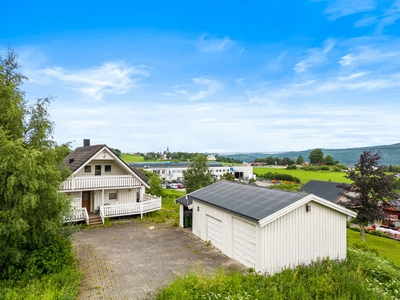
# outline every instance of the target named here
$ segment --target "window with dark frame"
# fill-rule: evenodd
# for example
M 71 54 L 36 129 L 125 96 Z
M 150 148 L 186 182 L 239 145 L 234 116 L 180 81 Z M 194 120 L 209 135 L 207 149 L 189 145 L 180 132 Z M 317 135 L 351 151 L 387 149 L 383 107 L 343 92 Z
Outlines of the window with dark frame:
M 105 170 L 104 171 L 109 173 L 110 171 L 111 173 L 111 165 L 105 165 Z
M 117 191 L 110 191 L 109 194 L 109 200 L 117 200 Z
M 84 173 L 91 173 L 91 165 L 87 165 L 85 166 L 84 167 Z
M 95 175 L 101 175 L 101 165 L 95 165 Z

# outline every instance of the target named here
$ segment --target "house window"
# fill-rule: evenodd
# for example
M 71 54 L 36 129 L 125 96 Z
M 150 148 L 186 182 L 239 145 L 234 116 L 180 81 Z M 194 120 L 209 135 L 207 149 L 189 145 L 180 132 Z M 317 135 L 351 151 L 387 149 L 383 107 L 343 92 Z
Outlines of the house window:
M 95 165 L 95 175 L 101 175 L 101 165 Z
M 117 200 L 117 191 L 110 191 L 109 194 L 109 200 Z
M 84 173 L 91 173 L 91 165 L 87 165 L 85 166 L 84 167 Z
M 105 165 L 105 170 L 103 171 L 107 172 L 111 172 L 111 165 Z

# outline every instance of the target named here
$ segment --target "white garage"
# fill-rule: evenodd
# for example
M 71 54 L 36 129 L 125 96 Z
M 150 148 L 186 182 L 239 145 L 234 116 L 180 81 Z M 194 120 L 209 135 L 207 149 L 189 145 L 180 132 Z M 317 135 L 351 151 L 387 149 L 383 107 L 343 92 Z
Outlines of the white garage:
M 253 268 L 258 272 L 272 274 L 288 267 L 294 267 L 300 264 L 307 264 L 322 258 L 342 259 L 346 258 L 346 219 L 347 215 L 354 217 L 356 213 L 343 207 L 311 194 L 299 193 L 266 188 L 226 181 L 221 181 L 186 195 L 186 202 L 192 210 L 192 233 L 205 241 L 208 241 L 226 255 L 232 258 L 249 268 Z

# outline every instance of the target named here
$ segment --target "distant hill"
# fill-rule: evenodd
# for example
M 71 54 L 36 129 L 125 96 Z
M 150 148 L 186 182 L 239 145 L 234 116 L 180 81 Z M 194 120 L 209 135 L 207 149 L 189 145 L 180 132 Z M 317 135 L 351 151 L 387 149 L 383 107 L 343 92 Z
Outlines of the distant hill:
M 342 149 L 327 149 L 321 148 L 325 156 L 330 155 L 337 161 L 347 166 L 351 166 L 355 164 L 363 150 L 369 150 L 380 151 L 382 157 L 381 164 L 386 166 L 393 165 L 400 166 L 400 142 L 392 145 L 375 146 L 369 147 L 352 148 Z M 251 162 L 258 158 L 264 158 L 270 156 L 281 158 L 288 157 L 296 161 L 300 154 L 304 159 L 306 161 L 308 161 L 308 157 L 310 152 L 315 149 L 308 149 L 310 150 L 299 151 L 295 151 L 275 153 L 247 153 L 225 154 L 221 153 L 220 155 L 240 160 L 246 162 Z

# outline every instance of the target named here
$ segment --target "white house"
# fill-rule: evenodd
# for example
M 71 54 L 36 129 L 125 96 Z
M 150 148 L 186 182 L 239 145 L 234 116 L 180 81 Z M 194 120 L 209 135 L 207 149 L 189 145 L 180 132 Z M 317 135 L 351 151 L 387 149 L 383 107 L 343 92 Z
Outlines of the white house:
M 356 213 L 343 207 L 314 195 L 271 189 L 227 181 L 218 182 L 177 199 L 181 206 L 181 227 L 187 225 L 188 214 L 192 213 L 192 233 L 205 241 L 209 241 L 224 254 L 249 268 L 254 268 L 257 272 L 273 274 L 285 268 L 291 268 L 301 264 L 308 264 L 321 258 L 346 259 L 346 219 L 347 215 L 355 217 Z
M 84 140 L 84 146 L 77 148 L 65 158 L 64 163 L 72 172 L 72 175 L 62 183 L 61 191 L 71 197 L 73 206 L 73 210 L 67 221 L 74 221 L 83 220 L 90 224 L 101 217 L 101 222 L 104 222 L 104 218 L 109 217 L 140 214 L 141 216 L 147 212 L 161 209 L 161 198 L 145 194 L 145 188 L 148 187 L 146 176 L 138 169 L 132 169 L 117 156 L 105 145 L 96 145 L 90 146 L 90 140 Z

